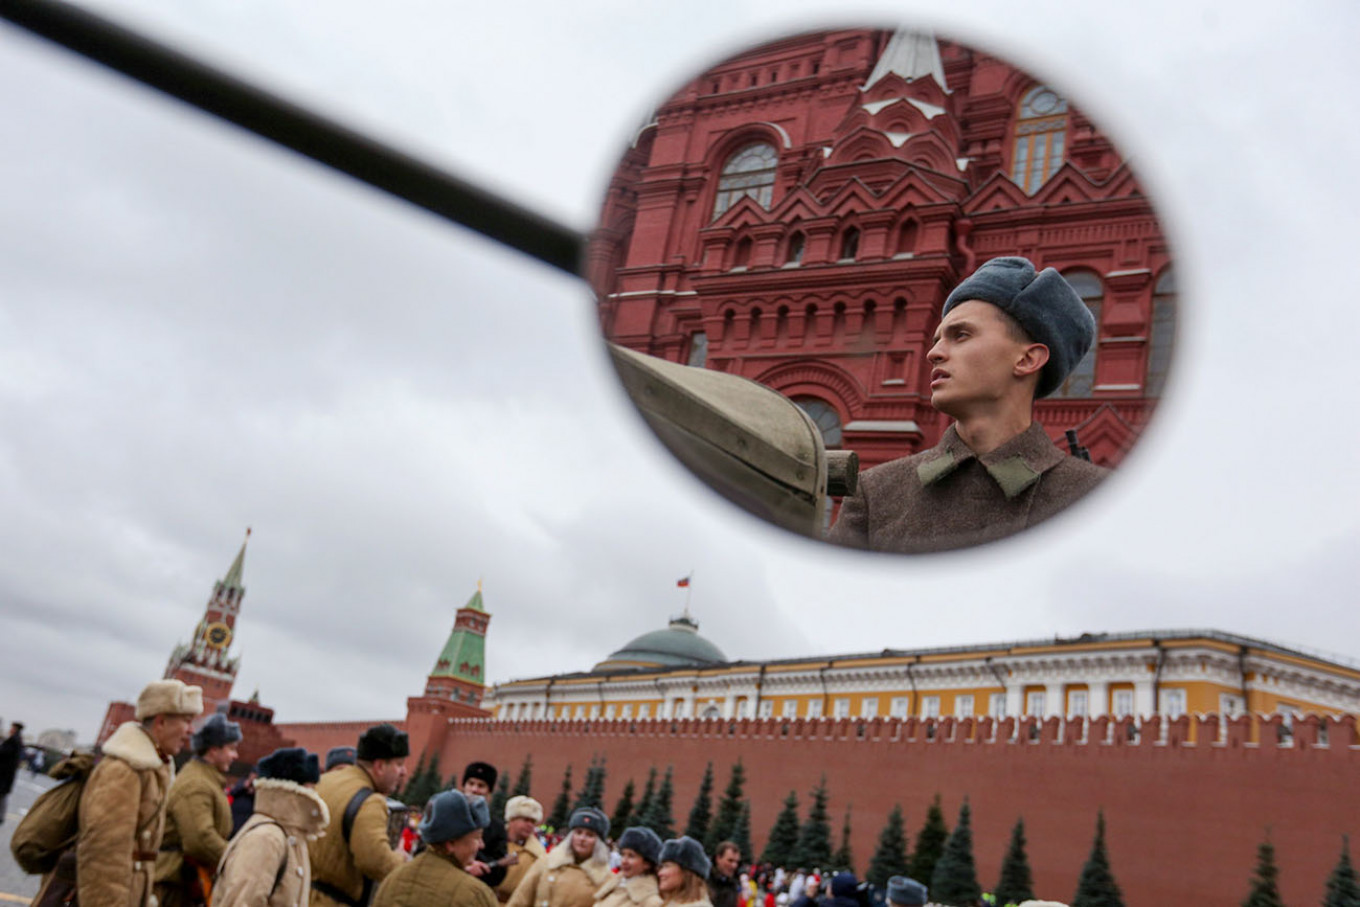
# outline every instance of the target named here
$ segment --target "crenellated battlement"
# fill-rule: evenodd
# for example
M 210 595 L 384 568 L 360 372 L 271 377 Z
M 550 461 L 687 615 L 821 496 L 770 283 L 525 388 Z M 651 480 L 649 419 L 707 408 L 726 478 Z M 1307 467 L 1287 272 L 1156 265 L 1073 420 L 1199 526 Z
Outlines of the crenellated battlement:
M 1065 746 L 1119 749 L 1175 748 L 1206 752 L 1224 749 L 1306 752 L 1317 751 L 1350 759 L 1360 752 L 1355 715 L 1305 715 L 1287 723 L 1284 716 L 1259 714 L 1230 717 L 1202 714 L 1168 719 L 1163 716 L 1075 718 L 1039 717 L 892 718 L 628 719 L 528 720 L 450 719 L 449 730 L 454 736 L 506 736 L 679 738 L 808 741 L 839 741 L 876 744 Z

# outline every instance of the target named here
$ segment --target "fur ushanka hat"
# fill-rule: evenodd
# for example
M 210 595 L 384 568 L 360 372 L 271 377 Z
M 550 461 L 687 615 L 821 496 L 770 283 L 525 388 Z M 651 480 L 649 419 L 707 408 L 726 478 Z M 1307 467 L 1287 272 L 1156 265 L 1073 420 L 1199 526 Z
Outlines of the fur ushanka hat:
M 568 826 L 572 830 L 579 828 L 584 828 L 594 832 L 602 839 L 607 837 L 610 827 L 609 818 L 601 811 L 593 807 L 582 807 L 575 810 L 570 816 Z
M 984 301 L 997 306 L 1015 320 L 1035 342 L 1043 344 L 1049 349 L 1049 359 L 1040 376 L 1035 397 L 1044 397 L 1056 391 L 1090 348 L 1095 338 L 1096 324 L 1089 308 L 1067 281 L 1052 267 L 1037 273 L 1033 264 L 1023 257 L 1003 257 L 990 260 L 962 282 L 947 297 L 941 314 L 946 316 L 954 306 L 972 300 Z
M 138 721 L 164 714 L 197 716 L 203 712 L 202 687 L 188 685 L 178 680 L 160 680 L 149 683 L 139 694 L 134 715 Z
M 194 733 L 191 739 L 192 750 L 195 754 L 202 755 L 210 749 L 240 742 L 243 736 L 239 723 L 229 721 L 223 713 L 215 713 Z
M 257 771 L 261 778 L 290 781 L 299 784 L 317 783 L 320 778 L 320 766 L 318 756 L 301 747 L 279 748 L 258 762 Z
M 890 878 L 888 882 L 886 896 L 889 903 L 898 907 L 918 907 L 927 903 L 927 887 L 916 880 L 903 876 L 895 876 Z
M 354 765 L 357 757 L 356 748 L 351 746 L 337 746 L 331 748 L 327 751 L 324 769 L 328 771 L 339 765 Z
M 466 784 L 469 779 L 475 778 L 484 782 L 488 788 L 494 790 L 498 777 L 498 771 L 493 765 L 482 761 L 474 761 L 467 765 L 462 776 L 462 783 Z
M 662 846 L 659 855 L 659 863 L 672 862 L 704 879 L 708 878 L 711 867 L 711 862 L 700 843 L 689 836 L 683 836 L 679 838 L 667 840 Z
M 485 829 L 490 823 L 489 807 L 485 798 L 478 796 L 468 796 L 457 790 L 450 790 L 438 794 L 428 802 L 418 828 L 421 838 L 427 842 L 434 843 L 454 840 L 478 829 Z
M 506 822 L 519 818 L 527 818 L 531 820 L 537 825 L 543 823 L 544 811 L 541 803 L 533 798 L 525 795 L 517 795 L 509 799 L 506 804 L 504 818 Z
M 409 754 L 409 742 L 408 735 L 389 723 L 383 723 L 367 729 L 359 738 L 356 755 L 359 760 L 367 761 L 406 758 Z
M 659 865 L 659 856 L 662 849 L 662 842 L 658 835 L 649 828 L 638 826 L 626 828 L 617 843 L 618 850 L 630 849 L 655 866 Z

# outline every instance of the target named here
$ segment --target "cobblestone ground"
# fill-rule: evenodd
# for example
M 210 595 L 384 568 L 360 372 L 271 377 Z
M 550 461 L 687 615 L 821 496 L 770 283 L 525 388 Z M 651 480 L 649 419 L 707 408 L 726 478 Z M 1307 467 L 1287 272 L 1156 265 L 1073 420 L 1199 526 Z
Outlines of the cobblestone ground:
M 41 793 L 55 784 L 53 780 L 41 775 L 35 777 L 22 767 L 16 777 L 14 788 L 8 799 L 3 824 L 0 824 L 0 907 L 6 907 L 10 904 L 27 904 L 32 895 L 36 894 L 39 884 L 39 877 L 26 875 L 16 864 L 10 852 L 9 844 L 12 832 L 33 801 Z

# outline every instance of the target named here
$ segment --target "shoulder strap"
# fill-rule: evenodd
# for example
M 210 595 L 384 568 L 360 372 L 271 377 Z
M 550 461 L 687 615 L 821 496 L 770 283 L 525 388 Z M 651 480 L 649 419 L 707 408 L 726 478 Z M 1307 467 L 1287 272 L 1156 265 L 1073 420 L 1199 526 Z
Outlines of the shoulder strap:
M 342 820 L 342 835 L 347 846 L 350 842 L 353 825 L 360 808 L 369 796 L 376 792 L 371 788 L 361 788 L 352 796 L 345 809 Z

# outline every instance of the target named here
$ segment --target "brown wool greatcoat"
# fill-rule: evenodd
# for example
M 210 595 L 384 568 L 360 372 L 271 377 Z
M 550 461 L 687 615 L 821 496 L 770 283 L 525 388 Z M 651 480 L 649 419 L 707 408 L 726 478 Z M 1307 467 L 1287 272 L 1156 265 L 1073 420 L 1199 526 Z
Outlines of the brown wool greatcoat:
M 377 883 L 406 861 L 404 853 L 392 850 L 388 837 L 388 811 L 385 795 L 375 792 L 364 801 L 354 820 L 349 843 L 345 842 L 342 829 L 343 815 L 352 796 L 362 788 L 374 789 L 373 780 L 361 766 L 346 765 L 323 774 L 315 790 L 329 809 L 330 822 L 324 836 L 309 847 L 313 886 L 318 881 L 329 883 L 356 900 L 361 896 L 365 876 Z M 316 907 L 329 907 L 338 903 L 313 887 L 310 903 Z
M 595 893 L 604 883 L 610 874 L 608 846 L 597 840 L 594 852 L 590 858 L 580 863 L 576 862 L 570 846 L 571 836 L 569 835 L 542 859 L 537 860 L 522 880 L 506 907 L 593 907 Z
M 497 902 L 492 889 L 454 863 L 452 858 L 432 849 L 427 849 L 412 861 L 391 873 L 378 889 L 372 907 L 497 907 Z
M 152 902 L 155 860 L 163 832 L 166 799 L 174 774 L 172 764 L 162 759 L 151 736 L 135 721 L 122 724 L 103 745 L 104 756 L 92 772 L 81 795 L 77 849 L 78 899 L 81 907 L 149 907 Z
M 224 852 L 232 829 L 230 805 L 224 792 L 225 776 L 219 770 L 198 758 L 193 758 L 186 763 L 177 774 L 168 794 L 165 829 L 156 866 L 156 893 L 160 907 L 177 907 L 186 902 L 187 873 L 194 872 L 193 866 L 185 867 L 186 858 L 214 874 Z
M 326 804 L 313 791 L 290 781 L 274 779 L 256 779 L 255 812 L 231 840 L 218 868 L 218 878 L 213 890 L 212 907 L 303 907 L 309 903 L 311 874 L 308 842 L 324 832 L 330 820 Z
M 950 426 L 934 448 L 872 468 L 860 475 L 856 494 L 844 498 L 839 518 L 827 538 L 834 543 L 871 550 L 904 553 L 922 553 L 966 547 L 1003 538 L 1048 519 L 1090 492 L 1110 471 L 1066 454 L 1055 445 L 1036 421 L 1028 429 L 979 458 Z
M 494 889 L 499 903 L 506 904 L 524 877 L 538 860 L 546 856 L 546 850 L 536 836 L 531 834 L 523 846 L 507 841 L 507 855 L 517 855 L 518 859 L 514 864 L 508 867 L 505 877 Z
M 661 907 L 662 901 L 658 889 L 657 879 L 655 875 L 645 872 L 626 880 L 620 874 L 611 874 L 610 878 L 596 891 L 595 898 L 597 907 Z

